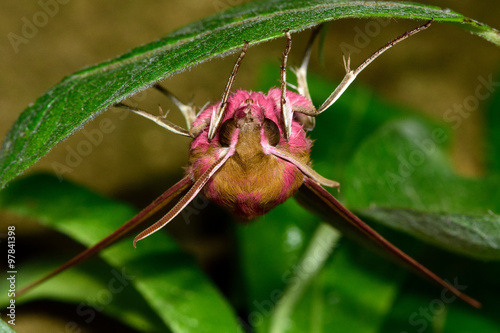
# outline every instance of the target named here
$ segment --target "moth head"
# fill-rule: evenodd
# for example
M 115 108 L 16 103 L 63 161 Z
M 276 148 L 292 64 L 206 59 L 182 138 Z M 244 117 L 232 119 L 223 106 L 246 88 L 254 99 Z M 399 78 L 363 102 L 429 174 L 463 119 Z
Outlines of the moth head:
M 247 140 L 254 143 L 259 142 L 264 145 L 277 146 L 282 137 L 282 132 L 276 122 L 264 116 L 265 112 L 262 111 L 260 106 L 254 104 L 252 100 L 248 99 L 243 106 L 234 112 L 233 117 L 225 120 L 220 127 L 218 133 L 218 142 L 223 147 L 228 147 L 232 145 L 236 146 L 239 141 Z

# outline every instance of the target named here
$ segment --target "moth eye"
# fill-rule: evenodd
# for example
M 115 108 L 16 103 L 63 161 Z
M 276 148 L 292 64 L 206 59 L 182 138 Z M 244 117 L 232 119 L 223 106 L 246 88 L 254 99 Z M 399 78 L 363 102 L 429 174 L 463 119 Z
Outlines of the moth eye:
M 264 134 L 266 137 L 270 145 L 275 146 L 279 143 L 280 139 L 280 132 L 278 127 L 276 123 L 270 119 L 266 118 L 265 117 L 263 124 Z
M 231 138 L 232 134 L 236 128 L 236 119 L 232 118 L 227 120 L 220 126 L 219 133 L 219 142 L 221 146 L 225 147 L 229 147 L 231 143 Z

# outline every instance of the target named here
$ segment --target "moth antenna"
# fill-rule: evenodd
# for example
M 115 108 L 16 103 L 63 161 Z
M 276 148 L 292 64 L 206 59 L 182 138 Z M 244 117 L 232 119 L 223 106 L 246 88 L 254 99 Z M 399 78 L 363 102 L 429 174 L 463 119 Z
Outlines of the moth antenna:
M 343 93 L 348 87 L 355 79 L 360 72 L 364 69 L 372 62 L 383 53 L 389 49 L 396 44 L 419 32 L 428 28 L 432 24 L 432 19 L 424 24 L 408 32 L 406 32 L 398 37 L 390 41 L 374 53 L 367 59 L 358 67 L 354 70 L 350 70 L 350 57 L 344 58 L 344 62 L 346 70 L 346 74 L 341 82 L 334 91 L 327 99 L 312 115 L 317 115 L 324 111 L 332 105 Z
M 314 180 L 320 184 L 325 186 L 332 187 L 340 187 L 340 184 L 338 182 L 325 178 L 315 171 L 309 166 L 296 159 L 294 156 L 284 151 L 277 149 L 274 147 L 269 147 L 268 150 L 269 153 L 277 157 L 287 161 L 293 164 L 306 176 Z
M 116 230 L 111 234 L 91 247 L 83 251 L 62 265 L 57 268 L 47 275 L 16 292 L 16 297 L 18 297 L 47 280 L 72 267 L 78 264 L 99 252 L 117 241 L 161 209 L 175 198 L 184 192 L 192 183 L 191 178 L 188 175 L 171 187 L 149 205 L 122 226 Z
M 149 236 L 162 228 L 166 225 L 184 209 L 196 196 L 207 182 L 222 166 L 226 162 L 228 158 L 234 154 L 235 148 L 233 146 L 221 157 L 215 162 L 200 176 L 189 190 L 169 212 L 155 223 L 143 231 L 134 238 L 133 244 L 135 248 L 137 242 Z
M 245 41 L 241 52 L 234 66 L 225 88 L 219 107 L 216 109 L 214 108 L 211 119 L 210 124 L 208 135 L 208 139 L 212 140 L 216 132 L 221 123 L 227 107 L 227 101 L 233 85 L 236 75 L 249 46 L 249 42 Z
M 188 131 L 189 130 L 190 130 L 193 123 L 196 118 L 196 114 L 195 109 L 192 104 L 193 103 L 187 104 L 182 103 L 179 99 L 168 90 L 162 86 L 156 83 L 153 87 L 170 99 L 177 107 L 181 112 L 185 119 Z
M 314 43 L 317 37 L 321 31 L 324 26 L 323 24 L 318 26 L 313 29 L 304 53 L 302 62 L 300 67 L 293 69 L 292 70 L 296 76 L 297 82 L 297 89 L 298 93 L 307 98 L 312 104 L 312 100 L 310 94 L 307 81 L 307 70 L 309 63 Z M 315 118 L 310 116 L 305 116 L 305 118 L 301 121 L 304 125 L 307 130 L 312 130 L 315 126 Z
M 114 106 L 122 108 L 135 113 L 148 119 L 151 120 L 162 127 L 174 133 L 185 136 L 191 137 L 189 131 L 165 119 L 166 115 L 164 117 L 161 107 L 159 107 L 160 112 L 161 116 L 156 116 L 149 113 L 145 111 L 129 106 L 123 103 L 118 103 Z
M 190 130 L 190 135 L 194 138 L 195 138 L 209 125 L 209 121 L 211 120 L 207 120 L 207 122 L 203 122 L 195 127 L 192 127 Z M 208 102 L 203 105 L 203 106 L 200 110 L 197 115 L 198 116 L 203 112 L 210 103 Z
M 283 124 L 284 127 L 285 137 L 288 141 L 290 139 L 292 120 L 293 116 L 293 112 L 291 104 L 286 95 L 286 85 L 287 87 L 286 78 L 286 71 L 288 56 L 291 49 L 292 43 L 291 35 L 289 31 L 285 31 L 285 35 L 287 40 L 287 44 L 283 53 L 281 71 L 281 78 L 280 83 L 281 92 L 280 105 Z

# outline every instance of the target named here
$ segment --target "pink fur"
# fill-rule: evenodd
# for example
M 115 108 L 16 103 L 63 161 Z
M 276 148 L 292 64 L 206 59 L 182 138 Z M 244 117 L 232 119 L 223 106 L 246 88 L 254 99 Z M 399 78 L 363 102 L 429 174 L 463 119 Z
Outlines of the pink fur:
M 264 214 L 293 195 L 301 184 L 303 176 L 297 167 L 291 163 L 269 154 L 267 148 L 269 144 L 262 128 L 260 132 L 260 147 L 255 147 L 256 156 L 269 155 L 272 160 L 273 169 L 269 171 L 270 165 L 265 165 L 253 174 L 245 174 L 246 167 L 229 160 L 237 158 L 238 149 L 236 149 L 235 156 L 231 156 L 224 166 L 209 180 L 203 189 L 203 194 L 218 204 L 230 209 L 233 213 L 249 219 Z M 308 164 L 311 142 L 307 137 L 302 125 L 294 119 L 292 123 L 290 139 L 285 140 L 280 107 L 281 91 L 273 87 L 267 94 L 238 90 L 229 97 L 226 112 L 221 124 L 228 119 L 244 120 L 248 112 L 259 125 L 267 118 L 277 124 L 280 132 L 280 139 L 276 148 L 285 151 Z M 228 147 L 222 147 L 219 141 L 219 133 L 216 133 L 212 141 L 208 139 L 208 124 L 202 131 L 193 141 L 190 148 L 190 164 L 187 169 L 187 173 L 196 181 L 218 158 L 227 152 Z M 312 108 L 311 102 L 302 95 L 292 92 L 287 92 L 287 97 L 293 107 Z M 192 126 L 195 127 L 207 124 L 214 110 L 219 107 L 220 101 L 209 106 L 197 117 Z M 243 169 L 241 175 L 229 173 L 230 164 Z M 239 138 L 238 133 L 233 133 L 230 144 L 237 147 Z M 269 177 L 263 182 L 260 177 Z

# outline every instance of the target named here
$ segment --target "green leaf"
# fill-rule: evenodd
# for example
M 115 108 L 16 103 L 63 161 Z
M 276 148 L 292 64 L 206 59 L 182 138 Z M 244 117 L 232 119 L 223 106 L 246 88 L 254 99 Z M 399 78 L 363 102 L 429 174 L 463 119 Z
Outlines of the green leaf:
M 102 111 L 158 81 L 216 56 L 230 53 L 242 46 L 245 40 L 255 43 L 273 39 L 282 36 L 285 29 L 296 32 L 330 20 L 345 18 L 362 18 L 387 17 L 430 20 L 451 23 L 480 36 L 500 46 L 500 35 L 498 31 L 450 10 L 443 10 L 437 7 L 404 2 L 382 1 L 378 2 L 334 1 L 275 0 L 253 2 L 236 7 L 181 28 L 154 42 L 137 48 L 119 57 L 68 76 L 42 96 L 21 114 L 4 141 L 0 155 L 0 186 L 4 187 L 11 179 L 18 175 L 44 155 L 53 147 Z
M 470 295 L 473 295 L 482 302 L 483 306 L 480 310 L 476 310 L 452 297 L 446 290 L 438 290 L 432 286 L 428 285 L 417 276 L 407 276 L 392 304 L 392 310 L 386 315 L 385 322 L 379 332 L 401 332 L 424 331 L 450 333 L 475 331 L 476 327 L 483 332 L 497 332 L 500 326 L 500 322 L 497 317 L 498 309 L 498 294 L 500 290 L 496 277 L 500 268 L 499 263 L 487 263 L 469 259 L 436 249 L 428 247 L 424 255 L 417 258 L 446 278 L 452 283 Z M 397 240 L 405 244 L 419 242 L 409 237 L 402 237 Z
M 485 123 L 489 125 L 486 128 L 486 159 L 487 165 L 492 172 L 500 173 L 500 113 L 497 111 L 500 110 L 500 89 L 497 88 L 492 96 L 489 100 L 488 107 L 486 110 L 486 118 Z M 499 84 L 497 79 L 496 86 L 500 85 Z
M 490 177 L 483 179 L 467 179 L 455 174 L 450 165 L 442 146 L 448 137 L 444 129 L 440 127 L 431 127 L 421 122 L 413 120 L 404 120 L 388 123 L 367 139 L 358 150 L 349 167 L 348 178 L 349 187 L 343 192 L 350 207 L 365 216 L 372 218 L 395 229 L 407 232 L 423 240 L 456 252 L 482 259 L 500 259 L 500 215 L 496 214 L 500 209 L 497 193 L 500 185 L 498 177 Z
M 4 321 L 0 319 L 0 331 L 3 333 L 17 333 L 12 329 L 13 328 L 9 325 Z
M 274 307 L 283 293 L 288 283 L 292 280 L 295 266 L 307 248 L 318 224 L 317 218 L 303 209 L 293 200 L 289 200 L 250 224 L 237 228 L 237 232 L 243 283 L 247 302 L 248 314 L 246 319 L 257 332 L 268 332 L 269 324 L 269 318 Z
M 379 257 L 350 242 L 343 241 L 333 249 L 333 253 L 317 276 L 309 282 L 301 277 L 304 271 L 308 272 L 312 262 L 316 262 L 318 255 L 307 254 L 298 266 L 297 272 L 302 273 L 295 277 L 295 281 L 304 289 L 298 300 L 291 305 L 287 318 L 279 318 L 281 304 L 276 308 L 272 318 L 273 328 L 272 333 L 288 332 L 330 332 L 334 331 L 363 333 L 378 332 L 387 315 L 392 311 L 392 303 L 399 291 L 402 280 L 403 271 L 394 269 L 393 265 Z M 286 303 L 291 294 L 295 294 L 297 287 L 292 283 L 281 300 Z M 281 319 L 282 326 L 277 325 L 277 319 Z M 322 245 L 316 243 L 315 248 Z
M 270 325 L 270 332 L 275 333 L 289 331 L 290 326 L 296 331 L 310 331 L 310 329 L 304 329 L 301 324 L 305 324 L 308 327 L 313 327 L 320 322 L 323 314 L 322 306 L 318 308 L 313 305 L 308 308 L 312 311 L 300 311 L 299 314 L 305 314 L 307 319 L 311 319 L 312 323 L 294 314 L 294 309 L 299 307 L 307 289 L 321 271 L 340 237 L 340 233 L 329 226 L 324 224 L 319 225 L 309 243 L 309 246 L 296 266 L 285 291 L 274 309 Z
M 75 324 L 90 324 L 94 321 L 94 317 L 100 312 L 138 330 L 149 332 L 157 332 L 165 330 L 165 325 L 160 318 L 151 308 L 142 295 L 131 284 L 123 284 L 116 278 L 122 274 L 118 269 L 112 267 L 100 260 L 91 260 L 61 274 L 58 278 L 50 279 L 22 297 L 16 298 L 16 306 L 35 300 L 52 300 L 74 304 L 74 312 L 80 314 L 81 321 Z M 37 256 L 21 262 L 19 272 L 16 276 L 16 286 L 21 287 L 26 285 L 38 277 L 42 277 L 49 273 L 67 258 L 62 251 L 57 254 L 53 254 L 49 257 L 45 256 Z M 9 301 L 6 294 L 0 296 L 0 306 L 5 307 Z M 0 283 L 1 290 L 8 290 L 8 281 L 3 279 Z
M 102 258 L 117 272 L 107 278 L 107 285 L 112 278 L 118 279 L 114 274 L 120 274 L 123 285 L 135 288 L 149 306 L 173 332 L 202 332 L 227 331 L 238 332 L 240 327 L 234 312 L 208 279 L 199 269 L 193 259 L 183 253 L 175 243 L 165 233 L 157 233 L 154 241 L 141 243 L 135 250 L 130 240 L 119 243 L 101 253 Z M 65 182 L 59 182 L 56 178 L 48 176 L 32 176 L 16 182 L 0 193 L 0 208 L 6 211 L 33 218 L 48 226 L 66 234 L 87 246 L 92 245 L 116 229 L 134 215 L 135 211 L 128 206 L 102 197 L 75 185 Z M 30 282 L 42 276 L 43 272 L 29 277 Z M 53 284 L 65 278 L 63 274 L 54 278 Z M 124 313 L 129 313 L 129 304 L 123 308 Z M 134 298 L 125 301 L 134 303 Z M 112 291 L 108 284 L 106 290 Z

